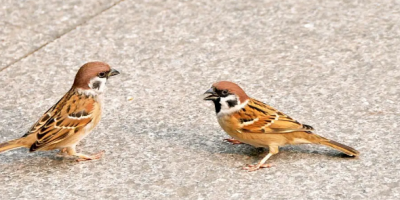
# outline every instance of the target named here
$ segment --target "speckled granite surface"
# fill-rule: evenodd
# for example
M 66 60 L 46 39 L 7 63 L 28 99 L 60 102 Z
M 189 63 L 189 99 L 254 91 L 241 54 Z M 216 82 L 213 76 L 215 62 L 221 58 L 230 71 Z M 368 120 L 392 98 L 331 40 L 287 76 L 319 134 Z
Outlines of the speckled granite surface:
M 60 0 L 0 0 L 0 50 L 1 54 L 0 58 L 0 69 L 4 68 L 13 64 L 23 58 L 28 56 L 42 47 L 52 42 L 59 37 L 69 32 L 78 26 L 86 23 L 86 21 L 106 10 L 110 8 L 121 0 L 87 0 L 83 1 L 75 0 L 64 1 Z
M 284 199 L 399 199 L 400 158 L 397 154 L 400 142 L 398 135 L 400 82 L 400 26 L 400 6 L 398 1 L 382 1 L 378 3 L 362 1 L 224 1 L 199 0 L 194 2 L 166 1 L 90 1 L 86 2 L 36 1 L 3 1 L 1 8 L 1 42 L 0 101 L 0 142 L 22 136 L 33 123 L 68 90 L 79 66 L 88 61 L 97 60 L 105 61 L 121 72 L 120 76 L 110 79 L 103 119 L 100 124 L 78 147 L 79 151 L 89 153 L 105 150 L 106 154 L 101 160 L 79 163 L 54 156 L 55 152 L 40 152 L 28 154 L 26 149 L 13 150 L 0 155 L 1 199 L 62 199 Z M 360 159 L 348 159 L 331 149 L 315 145 L 287 146 L 269 161 L 274 167 L 250 173 L 239 169 L 246 164 L 255 162 L 264 155 L 259 150 L 247 145 L 231 145 L 221 141 L 227 136 L 218 125 L 212 103 L 202 101 L 202 94 L 217 80 L 229 80 L 239 83 L 249 95 L 273 106 L 301 122 L 312 125 L 319 134 L 357 148 L 361 153 Z M 28 13 L 38 13 L 35 17 Z

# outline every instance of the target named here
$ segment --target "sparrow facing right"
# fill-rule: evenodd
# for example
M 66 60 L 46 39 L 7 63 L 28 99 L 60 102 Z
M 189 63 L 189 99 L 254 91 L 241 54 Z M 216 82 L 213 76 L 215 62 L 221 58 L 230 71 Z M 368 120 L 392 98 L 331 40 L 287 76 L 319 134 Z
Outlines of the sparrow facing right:
M 94 127 L 99 123 L 101 116 L 103 95 L 106 88 L 106 83 L 109 77 L 120 74 L 117 70 L 111 69 L 108 64 L 100 62 L 90 62 L 83 65 L 76 74 L 74 82 L 70 90 L 35 123 L 27 133 L 20 138 L 0 144 L 0 153 L 9 150 L 22 147 L 29 148 L 30 152 L 41 150 L 50 150 L 59 149 L 63 153 L 66 151 L 68 155 L 78 157 L 77 161 L 97 159 L 102 156 L 103 151 L 93 155 L 86 155 L 77 153 L 75 148 L 79 141 L 89 134 Z
M 269 147 L 269 152 L 257 165 L 249 165 L 243 168 L 250 171 L 266 167 L 270 167 L 270 165 L 265 163 L 271 156 L 279 152 L 279 147 L 288 144 L 320 144 L 328 146 L 338 150 L 348 155 L 354 157 L 359 155 L 358 151 L 350 147 L 328 139 L 313 133 L 314 129 L 308 125 L 302 124 L 279 111 L 255 99 L 249 97 L 237 84 L 226 81 L 222 81 L 213 84 L 211 88 L 205 92 L 209 95 L 203 99 L 213 101 L 215 107 L 218 121 L 223 130 L 235 139 L 225 139 L 234 144 L 245 143 L 257 147 Z

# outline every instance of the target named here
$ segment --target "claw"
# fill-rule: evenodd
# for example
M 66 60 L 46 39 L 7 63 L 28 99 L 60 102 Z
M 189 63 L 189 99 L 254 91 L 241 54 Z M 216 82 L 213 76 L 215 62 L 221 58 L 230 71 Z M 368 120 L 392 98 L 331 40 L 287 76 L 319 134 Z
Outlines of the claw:
M 75 155 L 79 157 L 76 161 L 78 162 L 92 160 L 100 159 L 102 157 L 105 152 L 104 150 L 102 151 L 101 151 L 93 155 L 91 155 L 77 154 Z
M 238 140 L 231 138 L 233 139 L 224 139 L 224 141 L 226 141 L 230 143 L 235 145 L 236 144 L 244 144 L 244 143 Z
M 261 164 L 253 165 L 250 164 L 242 168 L 245 170 L 248 170 L 250 172 L 255 171 L 261 168 L 268 168 L 272 167 L 272 164 L 265 164 L 259 165 Z
M 259 162 L 257 163 L 259 164 L 253 165 L 248 165 L 245 167 L 243 167 L 244 170 L 248 170 L 249 172 L 259 170 L 257 169 L 264 168 L 269 168 L 273 165 L 269 164 L 265 164 L 265 163 L 272 155 L 271 151 L 270 153 L 269 153 Z

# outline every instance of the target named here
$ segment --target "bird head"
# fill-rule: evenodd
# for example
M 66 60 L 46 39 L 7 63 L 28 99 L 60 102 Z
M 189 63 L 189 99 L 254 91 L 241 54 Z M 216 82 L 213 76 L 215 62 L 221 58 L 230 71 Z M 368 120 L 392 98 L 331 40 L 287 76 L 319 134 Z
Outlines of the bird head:
M 232 82 L 226 81 L 221 81 L 214 84 L 204 93 L 208 95 L 203 100 L 210 100 L 214 102 L 217 114 L 229 114 L 233 112 L 237 111 L 244 107 L 247 103 L 249 98 L 242 88 L 241 88 L 236 84 Z
M 108 64 L 101 62 L 90 62 L 85 64 L 80 68 L 75 77 L 74 83 L 72 87 L 80 90 L 93 92 L 97 94 L 104 92 L 106 88 L 106 83 L 108 79 L 109 78 L 116 75 L 121 74 L 116 70 L 111 68 Z

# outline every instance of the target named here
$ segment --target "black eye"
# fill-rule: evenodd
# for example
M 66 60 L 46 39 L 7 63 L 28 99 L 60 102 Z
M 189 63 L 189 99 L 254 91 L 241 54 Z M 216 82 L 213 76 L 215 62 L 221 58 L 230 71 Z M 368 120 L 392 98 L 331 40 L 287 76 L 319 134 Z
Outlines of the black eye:
M 228 95 L 228 90 L 222 90 L 222 95 Z
M 98 77 L 103 78 L 107 75 L 106 74 L 105 72 L 100 72 L 98 75 Z

